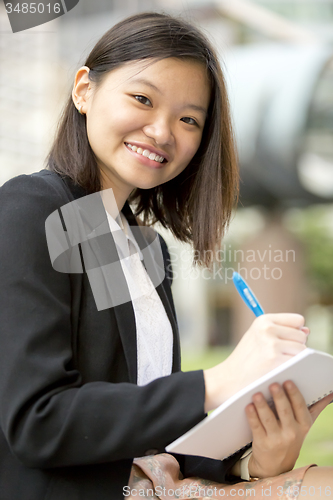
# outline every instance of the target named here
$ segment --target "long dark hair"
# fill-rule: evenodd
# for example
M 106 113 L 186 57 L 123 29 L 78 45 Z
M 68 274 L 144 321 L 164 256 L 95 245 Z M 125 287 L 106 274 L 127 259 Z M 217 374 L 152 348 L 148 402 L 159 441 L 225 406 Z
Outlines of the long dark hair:
M 203 266 L 210 267 L 215 259 L 215 252 L 220 248 L 222 239 L 229 224 L 232 211 L 238 196 L 238 170 L 226 86 L 216 53 L 207 39 L 198 29 L 185 21 L 165 14 L 153 13 L 143 13 L 127 18 L 107 31 L 94 47 L 84 65 L 90 68 L 89 78 L 98 89 L 107 73 L 129 61 L 154 59 L 158 60 L 170 57 L 199 62 L 205 66 L 211 88 L 211 98 L 201 143 L 197 152 L 185 170 L 175 178 L 152 189 L 135 189 L 127 200 L 135 205 L 135 215 L 142 215 L 144 224 L 149 225 L 158 221 L 166 228 L 170 229 L 176 238 L 184 242 L 192 242 L 194 250 L 194 263 Z M 85 116 L 79 114 L 70 95 L 64 109 L 53 145 L 47 157 L 47 168 L 71 179 L 91 193 L 101 191 L 100 174 L 94 154 L 88 141 Z

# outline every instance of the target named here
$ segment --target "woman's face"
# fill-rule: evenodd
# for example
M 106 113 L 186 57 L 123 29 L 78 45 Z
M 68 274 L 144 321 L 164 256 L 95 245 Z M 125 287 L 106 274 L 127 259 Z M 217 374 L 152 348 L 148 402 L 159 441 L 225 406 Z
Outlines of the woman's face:
M 147 68 L 147 61 L 137 61 L 128 63 L 108 73 L 96 92 L 93 85 L 90 90 L 86 72 L 86 86 L 78 87 L 79 92 L 76 98 L 82 105 L 82 111 L 86 114 L 88 138 L 101 172 L 103 189 L 113 188 L 119 210 L 135 187 L 147 189 L 164 183 L 172 179 L 184 170 L 198 149 L 200 144 L 210 98 L 210 89 L 205 67 L 199 63 L 171 58 L 153 62 Z

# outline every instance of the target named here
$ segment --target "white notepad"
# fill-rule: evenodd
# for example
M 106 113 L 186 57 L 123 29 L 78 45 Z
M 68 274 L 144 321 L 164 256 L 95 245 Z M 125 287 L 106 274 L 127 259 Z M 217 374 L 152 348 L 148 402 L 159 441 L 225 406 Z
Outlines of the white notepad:
M 167 452 L 201 456 L 216 459 L 222 459 L 226 458 L 253 441 L 252 434 L 246 417 L 245 408 L 252 400 L 252 396 L 258 392 L 262 392 L 267 401 L 273 402 L 268 388 L 272 383 L 277 382 L 281 384 L 288 380 L 292 380 L 300 390 L 308 406 L 313 404 L 329 394 L 333 394 L 333 355 L 307 348 L 300 353 L 246 387 L 227 400 L 202 421 L 183 435 L 166 447 Z

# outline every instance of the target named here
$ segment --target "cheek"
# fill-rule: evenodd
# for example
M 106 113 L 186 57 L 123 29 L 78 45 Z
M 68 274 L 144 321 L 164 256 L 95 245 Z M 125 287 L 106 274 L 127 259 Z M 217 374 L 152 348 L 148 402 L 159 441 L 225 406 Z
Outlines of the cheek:
M 119 142 L 123 142 L 128 134 L 137 129 L 140 125 L 138 118 L 133 113 L 127 112 L 126 108 L 119 100 L 118 105 L 110 105 L 106 102 L 99 102 L 94 105 L 87 114 L 87 130 L 88 138 L 92 148 L 94 149 L 94 145 L 98 147 L 107 146 L 111 145 L 116 146 Z
M 200 142 L 196 141 L 195 142 L 191 142 L 187 144 L 182 144 L 181 148 L 179 151 L 179 161 L 176 169 L 173 175 L 173 177 L 180 174 L 181 172 L 185 170 L 185 169 L 191 161 L 193 157 L 198 149 Z
M 108 138 L 113 135 L 110 132 L 110 122 L 107 110 L 102 108 L 95 103 L 93 108 L 88 110 L 86 118 L 87 133 L 89 142 L 92 148 L 95 153 L 108 142 Z
M 104 161 L 112 155 L 116 153 L 122 138 L 121 129 L 116 120 L 108 121 L 104 121 L 101 116 L 96 119 L 87 120 L 87 134 L 90 145 L 93 151 L 98 158 Z
M 193 138 L 185 143 L 182 143 L 180 147 L 181 147 L 181 151 L 182 163 L 186 163 L 186 165 L 189 163 L 197 151 L 200 145 L 201 139 L 201 133 L 200 136 L 195 138 Z

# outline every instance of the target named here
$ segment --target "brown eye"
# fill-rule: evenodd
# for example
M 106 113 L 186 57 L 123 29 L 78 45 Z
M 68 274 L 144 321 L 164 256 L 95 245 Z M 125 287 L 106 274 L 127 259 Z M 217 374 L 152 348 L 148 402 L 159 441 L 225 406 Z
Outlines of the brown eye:
M 189 117 L 183 117 L 181 120 L 188 124 L 193 125 L 199 126 L 198 125 L 198 123 L 193 118 Z
M 150 105 L 151 107 L 151 102 L 147 97 L 140 95 L 136 95 L 134 96 L 137 101 L 145 105 Z

